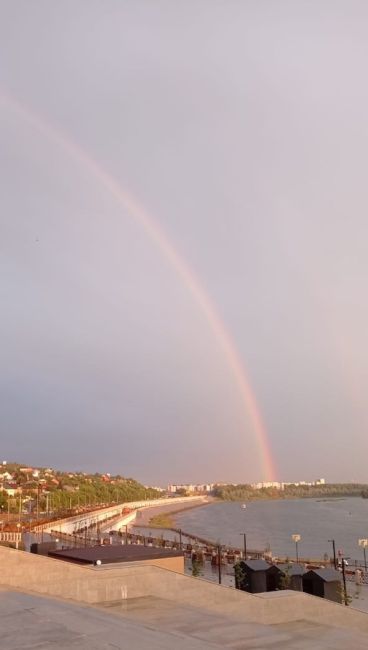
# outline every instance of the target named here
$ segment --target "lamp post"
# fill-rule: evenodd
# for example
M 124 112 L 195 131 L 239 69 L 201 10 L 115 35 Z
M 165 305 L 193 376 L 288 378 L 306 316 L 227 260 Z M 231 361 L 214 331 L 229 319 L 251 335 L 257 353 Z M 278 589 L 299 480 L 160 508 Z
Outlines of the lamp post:
M 39 516 L 39 509 L 40 491 L 40 483 L 38 483 L 37 485 L 37 489 L 36 506 L 36 510 L 37 522 L 38 524 Z
M 247 544 L 246 533 L 241 533 L 239 534 L 243 535 L 244 559 L 246 562 L 247 552 Z
M 20 529 L 21 525 L 19 521 L 16 525 L 17 526 L 18 536 L 20 532 Z M 17 535 L 16 544 L 16 548 L 18 551 L 19 545 L 19 540 Z
M 246 533 L 242 532 L 244 533 L 239 533 L 243 535 L 244 553 L 244 560 L 246 561 L 247 550 Z M 241 506 L 242 510 L 244 510 L 245 511 L 247 506 L 246 505 L 244 502 Z
M 342 572 L 343 580 L 343 584 L 344 602 L 345 606 L 348 606 L 348 599 L 346 581 L 345 567 L 347 563 L 347 558 L 342 557 L 341 560 Z
M 221 547 L 219 544 L 217 548 L 218 564 L 218 579 L 220 586 L 222 582 L 221 563 Z
M 367 570 L 366 551 L 366 549 L 367 545 L 368 547 L 368 539 L 364 538 L 358 540 L 358 543 L 361 548 L 363 548 L 364 558 L 364 562 L 366 572 Z
M 327 541 L 331 543 L 332 543 L 333 548 L 334 566 L 335 570 L 337 570 L 337 564 L 336 553 L 335 540 L 333 539 L 331 539 Z
M 292 536 L 292 540 L 294 541 L 296 548 L 296 560 L 297 564 L 299 562 L 298 549 L 298 543 L 301 539 L 301 536 L 298 534 L 293 534 Z

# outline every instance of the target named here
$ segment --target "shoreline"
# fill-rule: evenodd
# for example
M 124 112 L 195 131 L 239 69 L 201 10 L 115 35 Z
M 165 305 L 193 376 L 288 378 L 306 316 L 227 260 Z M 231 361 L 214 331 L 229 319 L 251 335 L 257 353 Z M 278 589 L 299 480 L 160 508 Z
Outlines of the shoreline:
M 179 504 L 174 508 L 174 503 L 162 507 L 161 512 L 155 515 L 153 512 L 159 508 L 155 507 L 147 507 L 140 512 L 144 513 L 142 517 L 143 521 L 141 521 L 141 518 L 137 518 L 131 527 L 135 527 L 167 528 L 167 529 L 175 527 L 175 515 L 185 511 L 210 505 L 218 501 L 218 500 L 210 497 L 200 503 L 183 504 Z
M 264 502 L 306 500 L 312 499 L 316 501 L 331 501 L 344 500 L 348 498 L 362 498 L 357 495 L 349 496 L 334 496 L 322 498 L 315 496 L 298 496 L 297 495 L 284 497 L 272 496 L 258 498 L 257 496 L 246 499 L 226 499 L 212 496 L 204 497 L 202 503 L 180 504 L 173 509 L 174 504 L 168 504 L 162 508 L 151 506 L 142 509 L 140 513 L 151 514 L 149 517 L 143 515 L 143 521 L 136 519 L 131 527 L 149 527 L 153 529 L 176 529 L 177 525 L 176 516 L 183 512 L 202 507 L 216 504 L 217 503 L 252 503 L 261 501 Z M 153 512 L 158 510 L 162 510 L 157 515 Z
M 330 500 L 351 498 L 368 499 L 368 488 L 367 491 L 367 496 L 363 496 L 362 491 L 346 490 L 336 490 L 333 492 L 322 491 L 316 490 L 315 492 L 303 493 L 290 493 L 279 490 L 275 493 L 271 494 L 263 493 L 259 490 L 255 490 L 251 492 L 247 492 L 243 495 L 232 498 L 231 493 L 224 495 L 218 495 L 213 498 L 222 502 L 235 502 L 272 501 L 306 499 L 325 499 Z

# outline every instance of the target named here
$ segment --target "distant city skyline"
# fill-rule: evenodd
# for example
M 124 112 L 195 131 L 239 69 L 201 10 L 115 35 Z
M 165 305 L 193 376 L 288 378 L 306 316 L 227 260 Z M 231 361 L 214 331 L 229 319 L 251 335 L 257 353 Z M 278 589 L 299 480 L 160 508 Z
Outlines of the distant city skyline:
M 2 455 L 45 466 L 120 473 L 148 483 L 232 481 L 236 482 L 289 481 L 300 475 L 324 476 L 328 482 L 368 481 L 366 466 L 368 411 L 365 389 L 368 373 L 368 306 L 366 295 L 368 222 L 366 178 L 368 90 L 365 83 L 368 7 L 362 2 L 269 0 L 262 3 L 210 2 L 83 2 L 53 4 L 39 0 L 29 3 L 5 2 L 0 27 L 1 204 L 0 275 L 1 321 L 0 398 Z

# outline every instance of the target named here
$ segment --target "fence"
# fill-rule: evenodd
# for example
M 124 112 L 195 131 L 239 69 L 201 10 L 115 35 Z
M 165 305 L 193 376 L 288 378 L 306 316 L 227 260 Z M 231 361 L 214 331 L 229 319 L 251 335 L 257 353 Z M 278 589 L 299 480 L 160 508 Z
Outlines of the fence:
M 19 532 L 0 531 L 0 542 L 15 543 L 17 550 L 19 546 L 19 544 L 22 540 L 22 534 L 23 533 Z

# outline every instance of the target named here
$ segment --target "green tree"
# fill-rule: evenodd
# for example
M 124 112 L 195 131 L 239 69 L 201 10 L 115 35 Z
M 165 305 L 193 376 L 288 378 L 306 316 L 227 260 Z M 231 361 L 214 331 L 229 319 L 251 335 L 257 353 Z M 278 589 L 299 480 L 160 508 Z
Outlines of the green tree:
M 192 560 L 192 577 L 197 577 L 201 576 L 202 572 L 201 571 L 201 565 L 199 561 L 195 558 L 193 559 Z
M 280 577 L 279 584 L 279 588 L 282 590 L 286 590 L 291 588 L 291 572 L 292 566 L 291 564 L 287 564 L 286 568 L 284 569 L 283 573 Z
M 340 602 L 349 606 L 352 601 L 352 597 L 349 595 L 347 591 L 346 590 L 346 595 L 345 592 L 344 587 L 342 582 L 339 582 L 338 586 L 337 587 L 337 592 L 339 599 Z
M 244 566 L 244 562 L 240 561 L 239 561 L 234 564 L 234 566 L 235 584 L 236 588 L 242 590 L 246 590 L 249 585 L 248 584 L 247 576 L 245 570 Z

